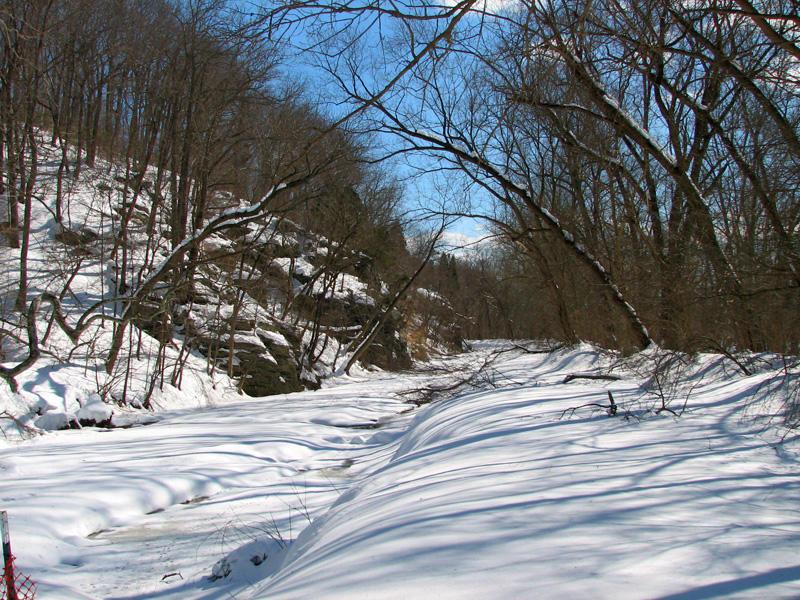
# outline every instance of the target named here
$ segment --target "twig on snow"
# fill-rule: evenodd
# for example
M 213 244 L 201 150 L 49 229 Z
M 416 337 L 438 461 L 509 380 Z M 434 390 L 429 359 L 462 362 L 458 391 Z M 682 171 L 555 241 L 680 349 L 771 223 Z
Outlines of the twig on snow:
M 578 379 L 599 380 L 618 381 L 622 378 L 613 375 L 597 374 L 571 374 L 566 376 L 562 383 L 566 384 Z

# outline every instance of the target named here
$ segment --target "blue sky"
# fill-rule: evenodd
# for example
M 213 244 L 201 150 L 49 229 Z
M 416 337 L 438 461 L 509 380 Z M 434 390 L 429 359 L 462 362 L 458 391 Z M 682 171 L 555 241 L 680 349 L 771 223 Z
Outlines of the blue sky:
M 288 45 L 280 70 L 287 83 L 299 83 L 303 85 L 306 98 L 332 119 L 338 119 L 352 109 L 353 105 L 341 102 L 345 96 L 330 74 L 320 67 L 320 56 L 305 50 L 315 41 L 305 26 L 294 26 L 286 38 Z M 365 85 L 373 89 L 380 89 L 385 81 L 390 80 L 400 67 L 399 63 L 393 63 L 386 56 L 387 40 L 391 39 L 391 18 L 380 29 L 362 19 L 345 28 L 344 34 L 354 35 L 360 34 L 359 52 L 356 56 L 359 65 L 363 62 L 364 68 L 358 68 L 358 77 L 362 78 Z M 458 187 L 442 181 L 436 175 L 425 175 L 420 172 L 420 167 L 435 166 L 431 161 L 413 160 L 414 166 L 408 166 L 406 159 L 395 159 L 387 167 L 387 171 L 396 173 L 406 186 L 403 210 L 418 215 L 427 207 L 436 210 L 444 202 L 452 202 L 454 194 L 459 193 Z M 487 235 L 484 223 L 474 219 L 461 218 L 453 220 L 447 231 L 455 244 L 472 243 Z M 377 154 L 390 153 L 398 147 L 398 141 L 393 135 L 375 134 L 373 140 Z M 257 12 L 260 3 L 256 2 L 235 2 L 239 9 L 247 13 Z

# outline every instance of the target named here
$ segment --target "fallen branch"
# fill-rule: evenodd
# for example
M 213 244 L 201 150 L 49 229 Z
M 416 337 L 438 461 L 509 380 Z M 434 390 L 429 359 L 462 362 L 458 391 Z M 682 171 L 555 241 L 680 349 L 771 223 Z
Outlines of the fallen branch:
M 0 415 L 0 419 L 4 419 L 12 421 L 17 427 L 23 435 L 33 437 L 39 434 L 37 430 L 23 423 L 7 411 L 3 411 Z
M 606 405 L 598 403 L 588 403 L 575 407 L 571 407 L 564 410 L 558 419 L 563 419 L 566 414 L 569 413 L 571 417 L 578 409 L 589 407 L 596 407 L 604 409 L 609 417 L 616 416 L 618 407 L 610 390 L 607 392 L 610 404 Z
M 403 396 L 418 395 L 419 397 L 409 401 L 418 407 L 428 403 L 432 402 L 437 394 L 454 391 L 467 385 L 478 387 L 477 381 L 480 376 L 484 375 L 486 371 L 499 357 L 505 351 L 501 351 L 487 356 L 479 367 L 466 376 L 459 379 L 455 382 L 447 385 L 437 386 L 429 386 L 404 391 L 398 395 Z M 482 380 L 492 387 L 498 387 L 487 377 Z
M 525 346 L 520 344 L 514 343 L 512 345 L 512 349 L 521 351 L 527 354 L 549 354 L 557 351 L 564 348 L 567 344 L 557 344 L 551 348 L 539 349 L 531 349 Z
M 422 397 L 411 401 L 418 406 L 431 402 L 437 394 L 454 391 L 463 386 L 471 385 L 475 388 L 479 387 L 478 378 L 482 376 L 483 382 L 494 388 L 499 387 L 489 377 L 485 371 L 503 355 L 511 352 L 522 351 L 529 354 L 549 354 L 564 348 L 564 343 L 545 350 L 531 350 L 519 344 L 513 344 L 508 347 L 495 351 L 488 355 L 480 366 L 465 377 L 452 384 L 441 386 L 431 386 L 409 390 L 402 392 L 401 396 L 417 394 Z M 447 367 L 427 367 L 424 371 L 434 374 L 449 372 Z M 467 348 L 471 349 L 468 343 Z
M 620 377 L 611 375 L 595 374 L 571 374 L 566 376 L 562 383 L 566 384 L 578 379 L 598 380 L 619 381 Z

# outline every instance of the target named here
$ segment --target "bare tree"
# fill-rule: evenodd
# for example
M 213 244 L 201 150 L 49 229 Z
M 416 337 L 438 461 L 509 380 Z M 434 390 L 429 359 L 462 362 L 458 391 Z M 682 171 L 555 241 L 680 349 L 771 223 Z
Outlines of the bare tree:
M 267 14 L 293 24 L 312 19 L 325 42 L 315 47 L 321 63 L 336 81 L 363 128 L 393 134 L 399 142 L 391 152 L 426 157 L 415 160 L 420 170 L 459 173 L 474 201 L 472 207 L 454 206 L 444 212 L 483 219 L 528 255 L 549 287 L 566 336 L 597 335 L 576 318 L 580 304 L 567 291 L 570 279 L 589 277 L 613 309 L 602 316 L 618 346 L 643 347 L 655 339 L 669 346 L 690 349 L 707 345 L 795 350 L 798 252 L 796 244 L 797 186 L 790 183 L 797 173 L 798 107 L 796 95 L 796 19 L 787 4 L 708 1 L 686 8 L 669 0 L 623 5 L 615 1 L 551 0 L 518 4 L 494 11 L 465 2 L 452 11 L 377 2 L 346 2 L 330 8 L 300 1 Z M 362 46 L 376 45 L 386 52 L 385 67 L 366 72 Z M 621 315 L 628 324 L 625 333 L 613 324 Z M 562 276 L 559 266 L 572 265 Z

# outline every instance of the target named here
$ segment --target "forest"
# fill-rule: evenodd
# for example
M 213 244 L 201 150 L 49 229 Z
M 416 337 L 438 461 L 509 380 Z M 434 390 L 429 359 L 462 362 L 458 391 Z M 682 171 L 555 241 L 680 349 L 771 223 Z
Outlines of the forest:
M 628 600 L 797 599 L 800 595 L 798 492 L 800 427 L 800 2 L 794 0 L 0 0 L 0 524 L 4 530 L 0 600 L 115 600 L 509 598 Z
M 19 363 L 0 372 L 7 381 L 31 366 L 40 352 L 30 328 L 42 304 L 75 345 L 99 321 L 115 330 L 103 359 L 110 374 L 119 360 L 130 323 L 147 324 L 169 337 L 180 307 L 202 295 L 203 264 L 213 263 L 237 280 L 264 258 L 268 241 L 240 236 L 222 255 L 202 250 L 211 237 L 269 221 L 322 236 L 330 248 L 311 285 L 332 289 L 339 275 L 360 269 L 373 287 L 384 285 L 374 314 L 326 325 L 361 327 L 347 341 L 350 350 L 367 345 L 399 306 L 414 312 L 420 336 L 447 337 L 451 345 L 465 338 L 529 338 L 592 342 L 629 352 L 652 345 L 685 352 L 798 351 L 800 109 L 797 5 L 792 0 L 703 2 L 687 6 L 671 0 L 652 0 L 629 7 L 614 0 L 480 3 L 280 2 L 62 0 L 5 1 L 2 6 L 0 181 L 7 276 L 3 291 L 3 349 Z M 61 288 L 31 291 L 28 272 L 33 218 L 48 187 L 59 240 L 80 245 L 99 235 L 71 217 L 70 184 L 100 160 L 125 172 L 115 175 L 121 196 L 102 249 L 114 275 L 94 304 L 74 313 L 78 325 L 70 325 L 61 305 L 83 261 L 63 265 Z M 309 368 L 320 353 L 320 315 L 331 308 L 322 300 L 300 303 L 288 289 L 282 298 L 282 317 L 297 308 L 295 323 L 315 331 L 300 360 Z M 458 218 L 480 223 L 486 239 L 470 251 L 442 248 L 441 235 Z M 251 269 L 247 293 L 261 293 Z M 417 287 L 435 294 L 408 296 Z

